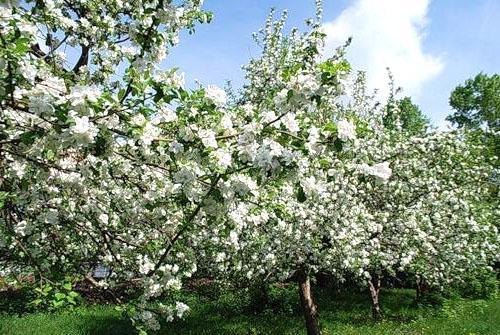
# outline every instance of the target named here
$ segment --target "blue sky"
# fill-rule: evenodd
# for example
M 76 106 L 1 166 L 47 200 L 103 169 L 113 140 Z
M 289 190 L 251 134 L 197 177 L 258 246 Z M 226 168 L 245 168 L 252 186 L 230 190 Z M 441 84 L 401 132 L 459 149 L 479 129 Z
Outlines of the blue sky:
M 357 69 L 367 70 L 370 87 L 384 90 L 387 82 L 385 67 L 390 66 L 399 85 L 403 86 L 405 93 L 414 99 L 437 126 L 444 126 L 443 120 L 450 112 L 448 97 L 454 87 L 481 71 L 492 74 L 500 72 L 500 20 L 494 15 L 500 13 L 500 0 L 323 0 L 325 29 L 328 34 L 327 53 L 349 36 L 353 37 L 353 44 L 348 53 L 348 57 Z M 203 84 L 217 84 L 222 86 L 228 78 L 237 89 L 244 81 L 241 65 L 260 53 L 250 35 L 261 27 L 272 6 L 279 11 L 287 9 L 289 14 L 288 27 L 304 27 L 304 20 L 315 14 L 314 0 L 205 0 L 204 8 L 215 14 L 212 24 L 198 26 L 194 35 L 183 34 L 180 45 L 172 50 L 166 62 L 167 66 L 178 66 L 186 75 L 189 83 L 198 78 Z

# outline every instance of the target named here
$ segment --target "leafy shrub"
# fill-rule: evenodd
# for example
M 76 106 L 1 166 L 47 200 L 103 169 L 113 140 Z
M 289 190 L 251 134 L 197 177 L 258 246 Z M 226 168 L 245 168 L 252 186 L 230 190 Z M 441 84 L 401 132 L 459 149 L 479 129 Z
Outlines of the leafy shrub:
M 463 298 L 481 300 L 488 300 L 498 296 L 500 283 L 497 277 L 497 272 L 485 269 L 484 270 L 471 273 L 464 274 L 460 280 L 444 288 L 443 290 L 431 289 L 422 294 L 417 303 L 424 305 L 431 305 L 444 306 L 446 301 L 451 300 L 455 300 Z
M 479 272 L 464 275 L 461 282 L 454 285 L 447 292 L 449 296 L 456 295 L 464 298 L 481 299 L 490 299 L 498 295 L 499 289 L 499 283 L 496 271 L 492 271 L 484 269 L 483 271 L 477 271 Z
M 71 278 L 67 277 L 65 280 L 59 283 L 46 284 L 33 289 L 34 295 L 34 299 L 28 303 L 28 308 L 36 310 L 47 310 L 52 311 L 66 309 L 70 309 L 80 304 L 83 300 L 78 292 L 73 290 L 73 284 Z
M 249 302 L 247 310 L 249 313 L 256 314 L 262 313 L 287 314 L 295 314 L 300 308 L 298 300 L 298 295 L 296 287 L 292 285 L 283 284 L 277 285 L 271 285 L 263 283 L 258 283 L 253 285 L 248 289 L 249 295 Z
M 444 292 L 436 290 L 431 290 L 422 294 L 417 302 L 419 305 L 430 306 L 442 306 L 445 302 L 447 297 L 448 297 Z
M 300 310 L 299 298 L 296 286 L 294 285 L 290 285 L 286 286 L 270 286 L 268 297 L 268 305 L 271 310 L 276 313 L 285 314 L 297 314 Z
M 488 306 L 488 302 L 484 300 L 475 300 L 469 301 L 462 299 L 456 299 L 452 300 L 445 300 L 442 307 L 441 312 L 446 317 L 451 319 L 456 318 L 463 318 L 468 316 L 481 315 Z

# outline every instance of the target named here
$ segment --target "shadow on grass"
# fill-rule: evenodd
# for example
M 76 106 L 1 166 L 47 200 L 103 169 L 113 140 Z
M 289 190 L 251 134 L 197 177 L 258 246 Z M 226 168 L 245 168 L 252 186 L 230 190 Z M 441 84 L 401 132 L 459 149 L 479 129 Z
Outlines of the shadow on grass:
M 0 314 L 2 313 L 14 315 L 21 314 L 25 313 L 26 305 L 30 298 L 26 290 L 19 290 L 8 289 L 0 291 Z
M 332 323 L 348 325 L 355 327 L 378 324 L 371 318 L 371 300 L 368 292 L 356 292 L 348 294 L 341 294 L 327 290 L 318 289 L 316 293 L 321 319 Z M 428 313 L 433 309 L 419 307 L 415 303 L 415 294 L 414 290 L 401 289 L 397 290 L 381 290 L 380 297 L 381 306 L 383 311 L 384 321 L 389 321 L 405 323 L 421 318 L 423 313 Z
M 99 307 L 87 306 L 65 313 L 44 313 L 28 314 L 21 316 L 5 316 L 0 315 L 0 334 L 5 335 L 16 335 L 20 334 L 27 335 L 120 335 L 136 334 L 129 320 L 124 319 L 110 307 Z
M 416 334 L 497 334 L 499 303 L 491 308 L 483 315 L 478 312 L 478 303 L 473 301 L 458 300 L 448 307 L 451 317 L 439 317 L 438 309 L 431 307 L 419 307 L 414 302 L 415 292 L 412 290 L 396 289 L 381 291 L 380 299 L 384 312 L 384 321 L 379 323 L 372 320 L 371 315 L 370 295 L 366 292 L 339 293 L 334 290 L 315 287 L 314 292 L 319 307 L 320 321 L 325 334 L 368 334 L 387 335 Z M 192 309 L 185 319 L 164 324 L 159 335 L 291 335 L 304 334 L 304 321 L 300 310 L 298 293 L 295 286 L 271 288 L 265 300 L 256 300 L 248 290 L 223 290 L 207 294 L 196 292 L 182 294 L 178 299 L 187 303 Z M 5 335 L 119 335 L 136 334 L 129 320 L 123 319 L 113 306 L 98 305 L 81 307 L 67 313 L 40 313 L 24 315 L 20 317 L 0 315 L 0 334 Z
M 218 334 L 222 335 L 273 334 L 300 334 L 304 332 L 302 316 L 299 306 L 298 292 L 295 288 L 286 290 L 287 296 L 281 298 L 286 299 L 289 304 L 295 304 L 289 308 L 290 313 L 284 313 L 273 310 L 272 306 L 257 314 L 251 312 L 251 306 L 242 306 L 241 301 L 247 300 L 236 292 L 225 293 L 223 297 L 208 299 L 200 298 L 196 301 L 191 301 L 192 311 L 186 319 L 165 326 L 163 334 Z M 356 292 L 342 295 L 331 289 L 315 288 L 314 294 L 318 304 L 321 323 L 354 327 L 371 326 L 377 323 L 371 319 L 371 311 L 370 298 L 368 292 Z M 423 310 L 414 304 L 415 294 L 413 290 L 393 290 L 381 292 L 381 301 L 385 314 L 385 320 L 404 323 L 418 319 Z
M 131 335 L 136 333 L 131 324 L 130 321 L 123 318 L 119 316 L 95 316 L 87 315 L 80 318 L 77 323 L 81 335 L 126 335 L 130 334 Z

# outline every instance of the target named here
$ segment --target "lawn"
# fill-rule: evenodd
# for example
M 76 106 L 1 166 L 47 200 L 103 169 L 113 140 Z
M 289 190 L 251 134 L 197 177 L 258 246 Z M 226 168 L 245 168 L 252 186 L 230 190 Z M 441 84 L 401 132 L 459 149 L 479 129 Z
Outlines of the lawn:
M 450 335 L 455 334 L 474 335 L 485 334 L 500 335 L 500 300 L 464 300 L 460 299 L 444 301 L 441 307 L 417 306 L 413 303 L 414 291 L 398 289 L 383 291 L 381 298 L 386 318 L 380 322 L 371 321 L 368 297 L 361 293 L 341 297 L 327 289 L 315 289 L 320 311 L 321 324 L 324 334 L 381 334 L 388 335 L 413 334 L 437 334 Z M 164 325 L 161 334 L 239 334 L 243 335 L 266 334 L 304 334 L 303 322 L 295 295 L 295 287 L 290 288 L 274 288 L 267 304 L 262 304 L 262 311 L 256 312 L 255 305 L 248 301 L 248 294 L 241 291 L 219 294 L 215 297 L 210 294 L 191 293 L 184 297 L 193 308 L 185 320 Z M 121 318 L 119 313 L 111 306 L 100 305 L 80 307 L 71 311 L 54 314 L 32 314 L 20 316 L 0 315 L 0 335 L 32 335 L 135 334 L 129 322 Z

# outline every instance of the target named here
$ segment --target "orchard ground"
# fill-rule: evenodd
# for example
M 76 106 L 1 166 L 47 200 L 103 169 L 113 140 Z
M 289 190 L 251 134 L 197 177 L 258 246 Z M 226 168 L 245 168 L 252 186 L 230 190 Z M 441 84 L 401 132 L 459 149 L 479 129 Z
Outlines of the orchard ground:
M 381 301 L 384 312 L 384 319 L 377 323 L 370 318 L 370 299 L 367 292 L 356 292 L 340 295 L 331 289 L 315 288 L 314 292 L 318 302 L 323 334 L 400 334 L 493 335 L 500 334 L 500 299 L 496 298 L 488 300 L 471 300 L 458 298 L 420 305 L 415 304 L 415 291 L 410 289 L 394 289 L 386 290 L 381 293 Z M 242 334 L 304 334 L 303 319 L 300 309 L 295 285 L 286 287 L 273 287 L 265 297 L 260 297 L 248 290 L 228 291 L 214 288 L 183 294 L 183 298 L 193 307 L 188 316 L 183 320 L 168 324 L 163 327 L 159 334 Z M 135 334 L 135 330 L 126 318 L 122 318 L 112 305 L 86 305 L 67 312 L 26 314 L 20 316 L 0 315 L 0 333 L 4 335 L 32 335 Z

